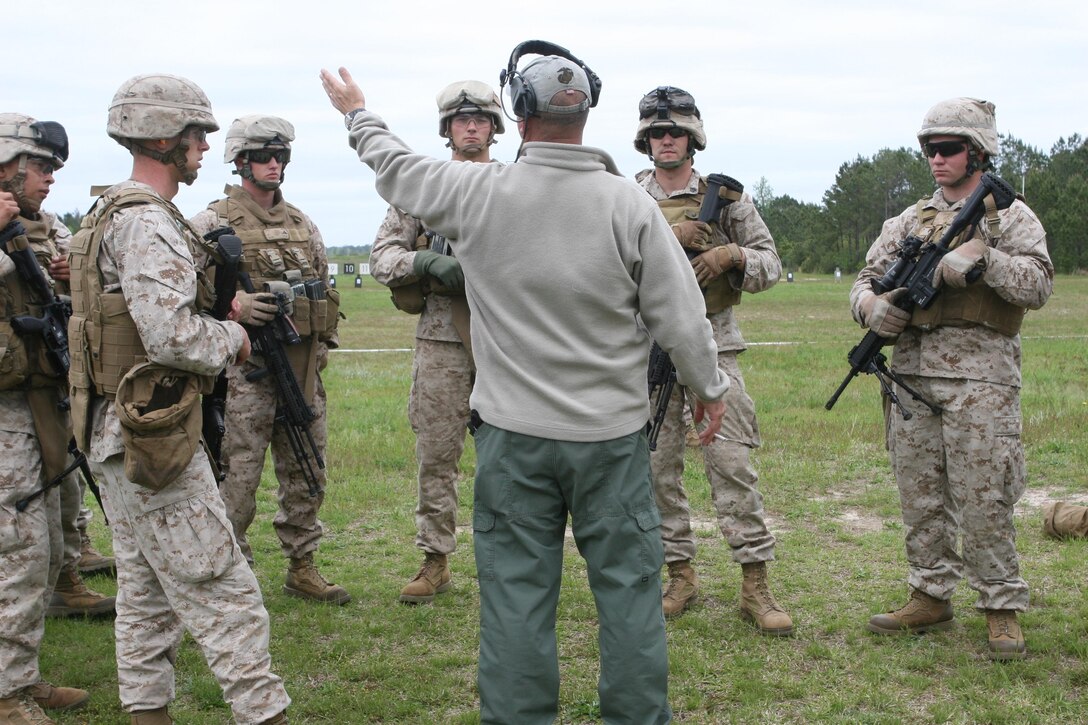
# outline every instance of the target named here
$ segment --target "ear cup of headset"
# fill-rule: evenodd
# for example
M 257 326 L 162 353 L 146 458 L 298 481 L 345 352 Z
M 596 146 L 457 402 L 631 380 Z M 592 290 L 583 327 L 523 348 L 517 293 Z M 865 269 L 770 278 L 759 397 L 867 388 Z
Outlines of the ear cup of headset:
M 515 117 L 524 119 L 536 114 L 536 100 L 535 93 L 531 85 L 517 73 L 513 73 L 509 77 L 511 104 L 511 109 Z

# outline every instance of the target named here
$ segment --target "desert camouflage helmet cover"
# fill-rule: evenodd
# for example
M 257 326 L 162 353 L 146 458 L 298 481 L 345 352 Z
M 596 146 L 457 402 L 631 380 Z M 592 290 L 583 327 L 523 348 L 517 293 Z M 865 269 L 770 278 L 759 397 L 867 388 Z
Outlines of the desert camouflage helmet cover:
M 69 156 L 68 138 L 65 130 L 61 124 L 52 121 L 40 122 L 29 116 L 18 113 L 1 113 L 0 118 L 0 163 L 6 163 L 24 154 L 49 160 L 57 168 L 62 167 Z
M 660 86 L 645 95 L 639 103 L 639 113 L 640 119 L 633 146 L 641 153 L 648 154 L 650 150 L 646 138 L 648 131 L 653 128 L 667 128 L 678 127 L 687 131 L 692 139 L 692 149 L 703 150 L 706 146 L 706 137 L 700 113 L 691 94 L 679 88 L 670 86 Z
M 488 114 L 492 119 L 494 134 L 504 133 L 503 115 L 499 99 L 491 87 L 485 83 L 473 80 L 464 80 L 452 83 L 437 94 L 436 100 L 439 111 L 439 133 L 444 138 L 449 136 L 448 127 L 449 119 L 460 113 L 471 113 L 480 112 Z
M 933 106 L 925 115 L 916 137 L 923 145 L 930 136 L 948 135 L 965 137 L 990 157 L 997 156 L 999 149 L 999 140 L 996 126 L 995 105 L 988 101 L 967 97 L 960 97 L 943 101 Z
M 284 119 L 274 116 L 257 114 L 240 117 L 233 122 L 226 133 L 224 159 L 225 163 L 232 163 L 242 152 L 262 149 L 268 146 L 282 147 L 290 150 L 292 141 L 296 138 L 293 125 Z
M 123 83 L 116 93 L 109 108 L 107 131 L 114 140 L 131 139 L 136 140 L 165 139 L 180 135 L 187 126 L 198 126 L 214 132 L 220 128 L 214 117 L 208 97 L 194 82 L 184 78 L 168 74 L 148 74 L 133 77 Z

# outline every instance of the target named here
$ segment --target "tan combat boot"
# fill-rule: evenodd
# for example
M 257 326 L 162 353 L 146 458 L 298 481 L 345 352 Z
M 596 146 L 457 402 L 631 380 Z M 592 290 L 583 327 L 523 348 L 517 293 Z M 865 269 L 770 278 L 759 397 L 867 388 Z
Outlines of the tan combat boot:
M 74 565 L 61 570 L 46 612 L 47 617 L 64 617 L 80 615 L 100 615 L 113 614 L 115 610 L 115 598 L 104 596 L 86 587 Z
M 665 618 L 670 619 L 680 615 L 696 600 L 698 593 L 698 578 L 689 560 L 682 560 L 668 563 L 669 581 L 662 598 L 662 610 Z
M 81 529 L 80 534 L 81 547 L 79 569 L 80 575 L 89 575 L 99 573 L 115 573 L 115 559 L 102 554 L 95 549 L 86 531 Z
M 47 716 L 29 693 L 25 689 L 9 697 L 0 698 L 0 723 L 7 725 L 55 725 L 55 721 Z
M 770 590 L 767 578 L 765 562 L 742 564 L 743 577 L 740 598 L 740 609 L 743 617 L 756 625 L 761 634 L 776 636 L 790 636 L 793 632 L 793 624 L 789 615 L 777 602 Z
M 56 687 L 46 681 L 41 681 L 25 689 L 40 708 L 52 710 L 72 710 L 82 707 L 90 698 L 89 692 L 78 688 Z
M 1013 610 L 986 610 L 988 633 L 988 644 L 990 651 L 989 658 L 995 660 L 1025 659 L 1026 655 L 1026 643 L 1017 619 L 1017 613 Z
M 1044 506 L 1044 533 L 1053 538 L 1088 538 L 1088 507 L 1058 502 Z
M 902 608 L 885 614 L 874 615 L 869 621 L 867 628 L 871 632 L 884 635 L 911 634 L 919 634 L 931 631 L 947 630 L 953 626 L 953 609 L 950 601 L 937 599 L 917 589 L 912 589 L 911 598 Z
M 173 725 L 174 721 L 168 712 L 168 708 L 164 706 L 156 709 L 135 711 L 130 713 L 130 725 Z
M 399 597 L 400 602 L 410 604 L 428 603 L 432 602 L 437 594 L 447 592 L 452 587 L 451 574 L 446 555 L 426 552 L 423 564 L 415 576 L 402 590 Z
M 290 560 L 289 567 L 283 589 L 284 593 L 290 596 L 319 602 L 343 605 L 350 601 L 351 597 L 343 587 L 329 582 L 323 578 L 314 564 L 312 554 L 308 554 L 300 558 Z

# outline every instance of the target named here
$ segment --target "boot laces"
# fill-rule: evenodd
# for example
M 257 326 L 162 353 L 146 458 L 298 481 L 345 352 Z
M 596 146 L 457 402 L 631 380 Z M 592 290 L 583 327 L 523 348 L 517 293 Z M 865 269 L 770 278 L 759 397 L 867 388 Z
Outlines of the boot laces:
M 681 588 L 689 583 L 684 579 L 680 577 L 670 577 L 664 596 L 664 598 L 669 598 L 678 600 L 683 598 L 681 595 Z
M 439 559 L 431 556 L 427 556 L 420 568 L 414 580 L 425 578 L 429 580 L 432 574 L 436 575 L 441 572 L 443 567 Z
M 1013 619 L 1007 612 L 1001 612 L 994 617 L 996 633 L 999 636 L 1012 637 L 1011 626 Z
M 777 602 L 770 590 L 765 568 L 753 570 L 749 576 L 754 580 L 755 588 L 755 594 L 762 606 L 764 611 L 775 611 L 785 613 L 785 611 Z

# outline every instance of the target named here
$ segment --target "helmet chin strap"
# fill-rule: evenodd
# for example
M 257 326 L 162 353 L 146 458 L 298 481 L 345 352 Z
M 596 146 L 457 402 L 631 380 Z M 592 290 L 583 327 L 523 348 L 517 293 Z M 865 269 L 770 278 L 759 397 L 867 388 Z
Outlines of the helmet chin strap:
M 178 169 L 183 183 L 191 186 L 195 181 L 199 172 L 195 170 L 188 170 L 187 154 L 190 147 L 188 141 L 185 136 L 181 136 L 177 145 L 165 152 L 160 152 L 139 143 L 126 139 L 126 143 L 122 143 L 132 152 L 146 156 L 166 165 L 173 165 Z
M 282 184 L 285 177 L 285 171 L 286 163 L 281 167 L 280 176 L 278 181 L 268 181 L 256 179 L 252 171 L 247 152 L 242 155 L 243 162 L 240 169 L 236 169 L 232 172 L 251 182 L 259 188 L 266 191 L 276 191 Z

